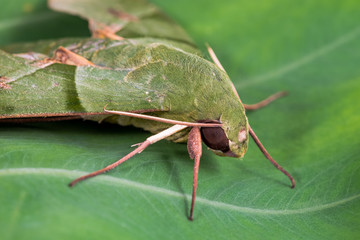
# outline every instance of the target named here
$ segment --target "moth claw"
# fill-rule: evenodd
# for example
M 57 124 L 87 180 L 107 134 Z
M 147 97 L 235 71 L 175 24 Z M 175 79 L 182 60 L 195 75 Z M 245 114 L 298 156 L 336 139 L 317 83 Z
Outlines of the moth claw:
M 142 143 L 138 143 L 131 145 L 131 147 L 135 147 L 140 145 L 144 142 L 140 142 Z

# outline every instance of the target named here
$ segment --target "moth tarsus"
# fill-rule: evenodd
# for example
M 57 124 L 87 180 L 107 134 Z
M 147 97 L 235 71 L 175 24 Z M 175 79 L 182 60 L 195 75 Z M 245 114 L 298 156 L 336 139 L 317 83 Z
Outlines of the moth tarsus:
M 91 178 L 99 175 L 103 173 L 107 172 L 126 161 L 138 153 L 139 153 L 142 151 L 151 144 L 150 141 L 145 141 L 139 145 L 137 148 L 119 160 L 109 165 L 102 169 L 98 170 L 86 175 L 80 177 L 74 180 L 70 183 L 69 184 L 70 187 L 72 187 L 76 184 L 89 178 Z
M 140 143 L 138 147 L 128 154 L 119 160 L 109 165 L 102 169 L 98 170 L 86 175 L 80 177 L 71 182 L 69 185 L 71 187 L 80 182 L 89 178 L 90 178 L 94 177 L 111 170 L 124 162 L 128 160 L 135 155 L 142 152 L 144 150 L 150 145 L 157 142 L 178 132 L 186 128 L 187 128 L 187 126 L 179 125 L 175 125 L 165 130 L 146 139 L 144 142 Z
M 292 184 L 291 188 L 293 189 L 295 186 L 295 182 L 293 177 L 283 168 L 275 161 L 267 151 L 258 138 L 255 133 L 249 125 L 249 130 L 250 134 L 257 145 L 267 159 L 279 170 L 287 176 L 290 180 Z

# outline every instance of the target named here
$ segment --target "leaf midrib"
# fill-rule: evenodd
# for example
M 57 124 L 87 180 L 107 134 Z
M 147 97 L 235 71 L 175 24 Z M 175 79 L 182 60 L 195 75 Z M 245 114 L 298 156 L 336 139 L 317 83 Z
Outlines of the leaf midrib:
M 236 206 L 236 205 L 211 200 L 200 197 L 195 198 L 199 205 L 199 203 L 221 209 L 233 211 L 242 213 L 266 215 L 283 215 L 304 214 L 328 209 L 336 207 L 358 199 L 360 198 L 360 193 L 337 201 L 311 207 L 298 209 L 288 210 L 259 209 L 253 208 Z M 186 198 L 189 202 L 192 196 L 171 190 L 159 187 L 141 183 L 121 178 L 109 176 L 100 176 L 96 178 L 97 182 L 116 186 L 136 188 L 140 190 L 169 196 L 179 198 Z M 9 168 L 9 169 L 0 169 L 0 176 L 6 176 L 30 174 L 44 175 L 60 177 L 75 178 L 89 173 L 83 171 L 49 168 Z

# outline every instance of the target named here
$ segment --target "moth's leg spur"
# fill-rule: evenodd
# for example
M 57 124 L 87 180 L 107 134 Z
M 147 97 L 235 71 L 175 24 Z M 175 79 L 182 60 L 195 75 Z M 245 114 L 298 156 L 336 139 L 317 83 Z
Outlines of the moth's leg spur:
M 140 153 L 150 145 L 156 142 L 172 135 L 186 128 L 187 128 L 187 126 L 179 125 L 175 125 L 163 131 L 148 138 L 142 143 L 134 150 L 124 157 L 117 161 L 111 164 L 104 168 L 99 170 L 83 176 L 76 179 L 69 184 L 70 187 L 74 186 L 77 183 L 86 179 L 97 176 L 98 175 L 106 172 L 114 168 L 132 157 L 138 153 Z
M 259 102 L 255 104 L 247 105 L 249 104 L 243 104 L 244 108 L 247 110 L 255 110 L 266 106 L 277 99 L 285 96 L 288 95 L 288 92 L 284 91 L 280 91 L 282 92 L 278 92 Z
M 259 148 L 263 153 L 266 158 L 279 170 L 287 176 L 290 180 L 292 184 L 291 188 L 294 188 L 295 186 L 295 182 L 293 177 L 284 169 L 272 158 L 260 141 L 250 126 L 249 124 L 249 132 L 251 136 Z
M 196 196 L 197 185 L 198 175 L 200 160 L 202 153 L 202 143 L 200 129 L 199 127 L 193 127 L 190 132 L 189 135 L 187 146 L 189 154 L 191 159 L 194 159 L 194 165 L 193 186 L 192 199 L 191 206 L 189 220 L 193 220 L 193 215 L 194 207 Z

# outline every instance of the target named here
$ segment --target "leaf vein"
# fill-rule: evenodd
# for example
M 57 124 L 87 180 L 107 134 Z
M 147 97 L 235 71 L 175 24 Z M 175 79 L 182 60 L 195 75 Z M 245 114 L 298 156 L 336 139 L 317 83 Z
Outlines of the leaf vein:
M 303 214 L 325 210 L 346 204 L 346 203 L 360 199 L 360 193 L 359 193 L 352 196 L 336 201 L 306 208 L 296 209 L 289 210 L 289 209 L 282 210 L 270 209 L 261 209 L 237 206 L 232 204 L 206 199 L 201 197 L 197 197 L 197 204 L 204 204 L 215 208 L 243 213 L 265 215 L 282 215 Z M 191 199 L 191 195 L 189 195 L 174 191 L 129 180 L 108 176 L 98 176 L 96 180 L 97 182 L 120 186 L 118 185 L 135 188 L 145 191 L 169 196 L 179 198 L 183 198 L 184 196 L 189 200 Z M 68 177 L 69 178 L 74 178 L 88 173 L 83 171 L 47 168 L 12 168 L 8 169 L 0 169 L 0 176 L 6 176 L 31 174 Z

